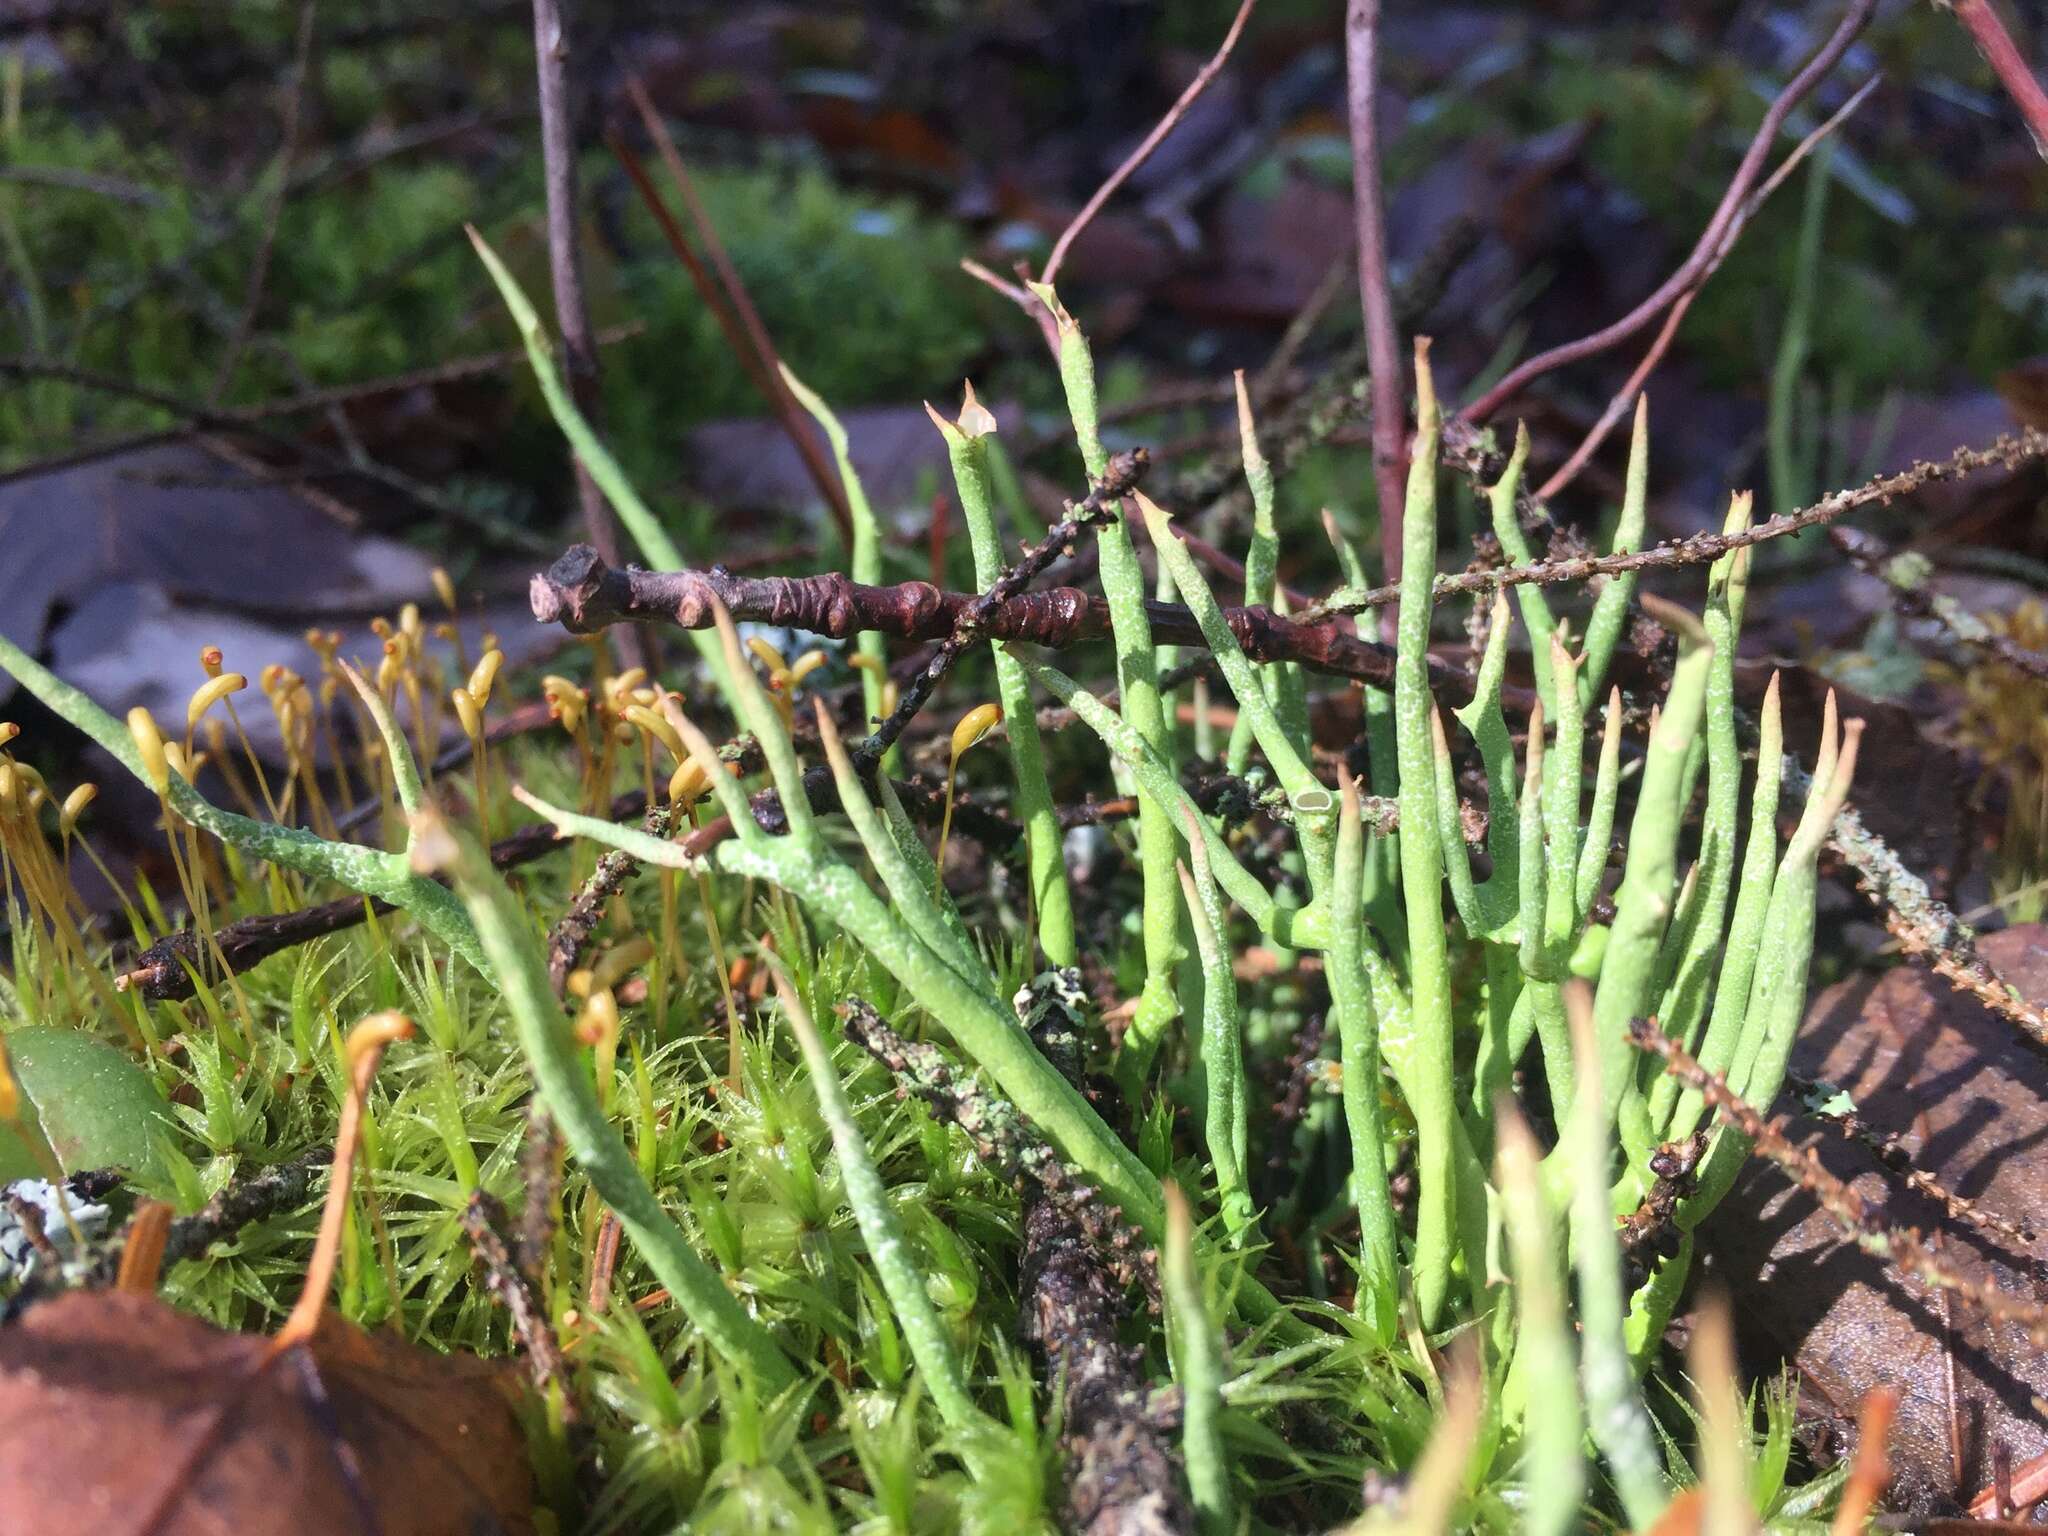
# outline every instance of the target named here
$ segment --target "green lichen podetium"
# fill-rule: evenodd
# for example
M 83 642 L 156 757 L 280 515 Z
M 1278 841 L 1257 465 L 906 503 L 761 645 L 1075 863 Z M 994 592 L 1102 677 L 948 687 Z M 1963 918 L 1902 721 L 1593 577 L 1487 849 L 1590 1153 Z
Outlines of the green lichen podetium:
M 1183 956 L 1180 923 L 1181 899 L 1175 865 L 1176 836 L 1171 808 L 1140 784 L 1138 839 L 1143 886 L 1142 920 L 1145 978 L 1125 1039 L 1119 1070 L 1127 1087 L 1139 1080 L 1180 1009 L 1174 978 Z M 1141 739 L 1173 769 L 1178 755 L 1158 685 L 1158 665 L 1147 613 L 1145 579 L 1135 548 L 1120 516 L 1114 514 L 1096 528 L 1100 580 L 1111 618 L 1122 714 Z M 1034 285 L 1033 291 L 1058 323 L 1060 372 L 1083 465 L 1092 482 L 1101 480 L 1109 458 L 1100 438 L 1094 365 L 1085 335 L 1048 285 Z
M 995 647 L 994 663 L 1015 787 L 1015 813 L 1024 826 L 1029 886 L 1037 921 L 1039 945 L 1048 966 L 1074 966 L 1077 956 L 1073 915 L 1059 822 L 1045 771 L 1044 756 L 1029 680 L 1019 662 L 1005 648 Z M 948 421 L 934 411 L 930 415 L 944 438 L 974 561 L 976 586 L 985 591 L 996 582 L 1003 568 L 1002 546 L 994 512 L 988 444 L 995 430 L 994 416 L 973 400 L 971 387 L 959 421 Z

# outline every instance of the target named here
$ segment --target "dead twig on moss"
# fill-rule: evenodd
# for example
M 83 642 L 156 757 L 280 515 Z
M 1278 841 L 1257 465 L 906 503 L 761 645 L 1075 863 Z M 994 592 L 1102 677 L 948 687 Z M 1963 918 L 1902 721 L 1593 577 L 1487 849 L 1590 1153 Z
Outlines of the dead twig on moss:
M 1597 331 L 1545 351 L 1515 367 L 1478 398 L 1454 413 L 1460 422 L 1482 422 L 1539 377 L 1612 348 L 1644 329 L 1698 284 L 1715 260 L 1760 174 L 1771 149 L 1793 108 L 1829 73 L 1872 18 L 1876 0 L 1853 0 L 1831 35 L 1771 103 L 1704 231 L 1685 260 L 1653 293 L 1625 315 Z
M 592 872 L 551 929 L 547 945 L 549 977 L 557 998 L 563 996 L 568 978 L 601 919 L 605 906 L 639 867 L 640 861 L 619 849 L 602 854 Z M 658 805 L 647 808 L 643 828 L 651 835 L 665 839 L 672 829 L 676 812 L 675 806 Z
M 564 1360 L 545 1304 L 537 1288 L 515 1260 L 512 1242 L 508 1239 L 509 1217 L 501 1201 L 484 1190 L 474 1192 L 463 1212 L 462 1226 L 483 1273 L 483 1290 L 506 1308 L 513 1332 L 535 1387 L 544 1391 L 551 1382 L 565 1378 Z M 565 1390 L 559 1398 L 565 1422 L 574 1423 L 578 1416 L 575 1393 Z
M 877 1059 L 897 1080 L 899 1097 L 917 1096 L 940 1119 L 965 1130 L 979 1157 L 1016 1187 L 1034 1187 L 1103 1254 L 1121 1286 L 1142 1286 L 1149 1295 L 1157 1296 L 1156 1258 L 1139 1230 L 1131 1224 L 1030 1128 L 1022 1113 L 971 1075 L 962 1075 L 937 1047 L 903 1038 L 868 1002 L 854 998 L 840 1009 L 845 1037 Z
M 1891 1223 L 1848 1184 L 1824 1168 L 1814 1148 L 1797 1148 L 1784 1134 L 1779 1121 L 1768 1120 L 1716 1074 L 1702 1067 L 1683 1047 L 1646 1018 L 1631 1022 L 1629 1038 L 1636 1047 L 1663 1059 L 1665 1071 L 1699 1093 L 1728 1129 L 1746 1138 L 1750 1150 L 1776 1164 L 1808 1194 L 1849 1240 L 1933 1290 L 1950 1292 L 1973 1304 L 1989 1319 L 2022 1327 L 2036 1348 L 2048 1347 L 2048 1308 L 1960 1273 L 1935 1252 L 1916 1228 Z

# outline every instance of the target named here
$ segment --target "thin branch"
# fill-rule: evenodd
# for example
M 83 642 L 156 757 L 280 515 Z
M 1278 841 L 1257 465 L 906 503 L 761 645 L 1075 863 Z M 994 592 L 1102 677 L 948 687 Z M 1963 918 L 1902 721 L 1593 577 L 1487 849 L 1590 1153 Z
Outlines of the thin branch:
M 1054 283 L 1072 244 L 1123 184 L 1151 157 L 1213 80 L 1233 50 L 1258 0 L 1243 0 L 1218 50 L 1194 77 L 1155 127 L 1096 190 L 1056 240 L 1039 280 L 1049 285 Z
M 2038 152 L 2048 160 L 2048 96 L 1989 0 L 1955 0 L 1951 7 L 2020 113 Z
M 2012 470 L 2048 457 L 2048 433 L 2031 427 L 2018 434 L 2004 434 L 1983 449 L 1958 449 L 1945 461 L 1919 461 L 1906 469 L 1875 478 L 1859 487 L 1834 493 L 1804 509 L 1777 516 L 1735 534 L 1697 533 L 1635 552 L 1538 561 L 1523 565 L 1438 576 L 1434 587 L 1436 599 L 1530 583 L 1552 584 L 1649 569 L 1670 569 L 1710 562 L 1733 550 L 1832 522 L 1848 513 L 1873 504 L 1884 504 L 1932 484 L 1955 479 L 1989 468 Z M 1344 593 L 1297 616 L 1297 624 L 1309 627 L 1332 615 L 1352 613 L 1398 601 L 1398 587 L 1384 586 L 1362 593 Z
M 728 341 L 740 354 L 743 367 L 752 359 L 748 372 L 796 449 L 849 548 L 852 540 L 852 513 L 842 480 L 826 458 L 812 424 L 784 378 L 781 358 L 698 193 L 672 137 L 637 75 L 628 80 L 627 90 L 650 139 L 676 187 L 741 335 L 727 331 Z M 701 263 L 695 260 L 648 180 L 629 163 L 629 175 L 680 256 L 707 302 L 715 302 Z M 625 163 L 632 158 L 615 137 L 611 146 Z
M 639 867 L 640 861 L 622 850 L 607 850 L 549 933 L 547 948 L 549 978 L 557 998 L 564 995 L 567 980 L 600 921 L 605 906 Z M 676 813 L 675 806 L 657 805 L 647 808 L 643 828 L 654 837 L 669 837 Z
M 568 384 L 576 404 L 594 428 L 599 422 L 599 377 L 582 277 L 578 209 L 578 179 L 568 76 L 570 44 L 566 11 L 571 0 L 532 0 L 551 278 Z M 582 518 L 591 542 L 611 560 L 619 559 L 619 530 L 607 503 L 582 461 L 572 457 Z
M 1860 107 L 1882 78 L 1875 74 L 1823 122 L 1807 134 L 1766 181 L 1745 202 L 1737 218 L 1731 224 L 1715 256 L 1688 289 L 1674 303 L 1655 340 L 1620 391 L 1615 394 L 1592 429 L 1569 458 L 1536 493 L 1537 500 L 1547 502 L 1574 479 L 1625 413 L 1629 412 L 1648 377 L 1660 363 L 1698 292 L 1719 268 L 1758 209 L 1809 153 Z
M 1724 239 L 1741 212 L 1789 113 L 1834 66 L 1870 20 L 1877 0 L 1851 0 L 1840 24 L 1811 59 L 1792 78 L 1768 108 L 1720 202 L 1690 254 L 1656 291 L 1625 315 L 1596 332 L 1545 351 L 1515 367 L 1485 393 L 1456 412 L 1458 421 L 1469 423 L 1486 419 L 1536 378 L 1607 350 L 1635 335 L 1696 286 L 1722 250 Z
M 1662 1058 L 1667 1073 L 1699 1092 L 1726 1127 L 1750 1141 L 1752 1151 L 1776 1164 L 1807 1192 L 1849 1240 L 1935 1291 L 1951 1292 L 1974 1304 L 1990 1319 L 2023 1327 L 2036 1348 L 2048 1347 L 2048 1308 L 1963 1274 L 1932 1250 L 1916 1228 L 1891 1223 L 1850 1186 L 1823 1167 L 1814 1148 L 1797 1148 L 1785 1136 L 1778 1121 L 1770 1121 L 1728 1086 L 1721 1076 L 1706 1069 L 1651 1020 L 1637 1019 L 1630 1024 L 1629 1038 L 1638 1048 Z
M 1347 98 L 1351 141 L 1356 255 L 1372 398 L 1371 442 L 1378 501 L 1383 578 L 1394 583 L 1400 575 L 1406 470 L 1406 391 L 1388 273 L 1383 180 L 1377 125 L 1379 0 L 1350 0 L 1346 19 Z
M 723 603 L 735 619 L 795 628 L 838 639 L 869 630 L 908 640 L 943 641 L 952 636 L 962 614 L 985 594 L 946 592 L 919 580 L 882 587 L 856 583 L 837 571 L 805 577 L 740 577 L 719 568 L 665 572 L 610 569 L 589 546 L 575 546 L 531 582 L 530 596 L 536 618 L 584 635 L 623 622 L 663 622 L 688 630 L 712 627 L 715 604 Z M 1263 607 L 1232 607 L 1224 613 L 1246 654 L 1255 661 L 1296 661 L 1314 671 L 1386 686 L 1392 681 L 1391 652 L 1350 632 L 1337 619 L 1304 625 Z M 982 637 L 1062 649 L 1111 634 L 1105 601 L 1073 587 L 1062 587 L 1014 596 L 984 612 L 980 625 Z M 1191 612 L 1182 604 L 1150 601 L 1146 610 L 1156 638 L 1162 644 L 1198 646 L 1206 644 Z M 1440 663 L 1431 668 L 1438 686 L 1458 698 L 1469 696 L 1471 683 L 1459 670 Z

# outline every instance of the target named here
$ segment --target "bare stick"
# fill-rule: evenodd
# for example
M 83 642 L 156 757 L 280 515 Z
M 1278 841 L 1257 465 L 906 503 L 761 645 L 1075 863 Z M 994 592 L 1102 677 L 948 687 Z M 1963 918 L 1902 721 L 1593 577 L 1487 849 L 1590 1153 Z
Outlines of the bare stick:
M 732 343 L 744 354 L 750 347 L 755 366 L 750 373 L 797 450 L 849 548 L 852 540 L 852 514 L 840 476 L 827 461 L 811 423 L 784 379 L 781 359 L 702 202 L 673 139 L 637 76 L 628 81 L 628 93 L 654 146 L 677 189 L 697 237 L 708 256 L 725 299 L 744 334 L 744 343 Z M 705 291 L 701 265 L 688 261 L 693 279 Z M 651 208 L 656 202 L 642 177 L 635 180 Z
M 1964 1275 L 1933 1251 L 1916 1228 L 1892 1223 L 1848 1184 L 1824 1168 L 1813 1148 L 1798 1148 L 1785 1135 L 1778 1120 L 1769 1121 L 1716 1074 L 1703 1067 L 1650 1019 L 1632 1021 L 1629 1038 L 1638 1048 L 1662 1058 L 1667 1073 L 1700 1092 L 1726 1127 L 1748 1139 L 1754 1152 L 1776 1164 L 1813 1197 L 1819 1208 L 1836 1224 L 1843 1236 L 1933 1290 L 1952 1292 L 1977 1306 L 1988 1318 L 2021 1326 L 2037 1349 L 2048 1345 L 2048 1307 Z
M 1801 141 L 1774 172 L 1747 200 L 1727 231 L 1713 259 L 1674 304 L 1655 340 L 1621 390 L 1615 394 L 1597 422 L 1568 460 L 1537 492 L 1538 501 L 1548 501 L 1574 479 L 1622 417 L 1632 408 L 1648 376 L 1659 365 L 1697 294 L 1725 260 L 1754 214 L 1799 163 L 1862 104 L 1882 77 L 1873 76 L 1832 114 Z
M 1715 261 L 1730 228 L 1739 215 L 1790 112 L 1835 65 L 1870 20 L 1876 0 L 1851 0 L 1845 15 L 1829 38 L 1772 102 L 1715 211 L 1691 253 L 1652 295 L 1619 319 L 1598 331 L 1548 350 L 1510 370 L 1496 385 L 1455 413 L 1457 420 L 1468 423 L 1484 420 L 1536 378 L 1606 350 L 1630 338 L 1653 321 L 1696 284 Z
M 578 218 L 578 183 L 568 84 L 569 40 L 566 13 L 569 0 L 533 0 L 533 9 L 551 277 L 568 383 L 577 406 L 595 428 L 598 421 L 599 378 L 581 272 Z M 608 505 L 581 460 L 572 457 L 582 518 L 592 543 L 611 560 L 619 559 L 619 532 Z
M 1243 0 L 1220 46 L 1147 136 L 1101 184 L 1056 240 L 1041 275 L 1041 282 L 1053 284 L 1071 245 L 1123 184 L 1135 173 L 1167 138 L 1218 73 L 1232 51 L 1258 0 Z
M 1988 0 L 1955 0 L 1951 8 L 2021 114 L 2038 152 L 2048 160 L 2048 96 Z
M 1350 0 L 1346 22 L 1347 94 L 1351 140 L 1356 254 L 1371 390 L 1371 443 L 1378 500 L 1383 580 L 1397 583 L 1400 573 L 1406 460 L 1405 385 L 1388 274 L 1383 185 L 1376 118 L 1379 0 Z
M 2048 456 L 2048 433 L 2029 428 L 2018 434 L 2005 434 L 1983 449 L 1958 449 L 1945 461 L 1922 461 L 1849 490 L 1836 492 L 1799 511 L 1779 515 L 1734 534 L 1700 532 L 1635 552 L 1537 561 L 1524 565 L 1438 576 L 1434 586 L 1435 599 L 1530 583 L 1552 584 L 1649 569 L 1669 569 L 1709 562 L 1737 549 L 1828 523 L 1865 506 L 1887 503 L 1929 485 L 1995 467 L 2013 470 Z M 1296 624 L 1311 627 L 1331 615 L 1363 611 L 1398 601 L 1398 586 L 1383 586 L 1364 593 L 1348 593 L 1296 615 Z

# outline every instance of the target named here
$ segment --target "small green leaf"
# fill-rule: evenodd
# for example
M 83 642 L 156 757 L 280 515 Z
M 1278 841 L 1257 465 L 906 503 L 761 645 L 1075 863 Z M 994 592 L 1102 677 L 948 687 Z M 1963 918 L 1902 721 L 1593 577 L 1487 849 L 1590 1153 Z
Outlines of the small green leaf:
M 6 1041 L 11 1067 L 24 1096 L 24 1122 L 33 1120 L 66 1173 L 116 1167 L 150 1177 L 161 1171 L 156 1139 L 174 1130 L 163 1101 L 145 1070 L 117 1048 L 72 1029 L 36 1027 L 11 1032 Z M 27 1150 L 19 1127 L 0 1126 L 1 1162 L 12 1163 L 6 1153 Z

